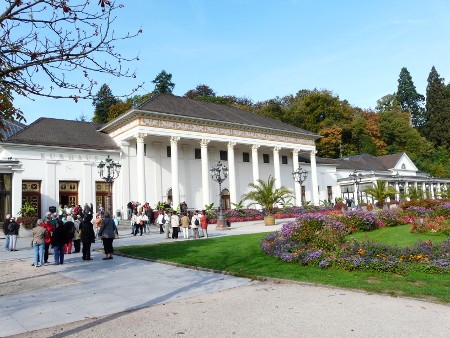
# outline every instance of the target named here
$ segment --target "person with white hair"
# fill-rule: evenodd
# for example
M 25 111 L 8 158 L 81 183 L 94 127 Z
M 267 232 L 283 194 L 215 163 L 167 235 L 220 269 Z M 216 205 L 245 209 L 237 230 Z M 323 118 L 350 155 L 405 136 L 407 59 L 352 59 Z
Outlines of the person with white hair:
M 6 218 L 3 223 L 3 230 L 5 237 L 5 244 L 4 249 L 5 251 L 9 251 L 10 249 L 10 242 L 9 227 L 11 216 L 9 213 L 6 217 Z

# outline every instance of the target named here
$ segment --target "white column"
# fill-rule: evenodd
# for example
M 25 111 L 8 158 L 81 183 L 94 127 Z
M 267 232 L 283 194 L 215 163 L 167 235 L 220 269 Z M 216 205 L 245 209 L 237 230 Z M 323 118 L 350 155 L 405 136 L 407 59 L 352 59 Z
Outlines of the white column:
M 137 175 L 136 180 L 138 189 L 138 202 L 142 203 L 146 203 L 145 180 L 145 163 L 144 144 L 144 140 L 147 135 L 142 133 L 135 134 L 137 145 Z
M 437 193 L 437 197 L 440 198 L 441 196 L 441 184 L 439 183 L 437 183 L 437 187 L 436 191 Z
M 301 196 L 301 187 L 300 182 L 298 182 L 294 181 L 294 187 L 296 204 L 297 206 L 301 206 L 302 205 Z M 293 166 L 293 170 L 294 172 L 298 170 L 299 168 L 298 158 L 299 150 L 297 149 L 293 149 L 295 150 L 292 150 L 293 157 L 292 158 Z
M 210 204 L 210 198 L 209 177 L 208 154 L 208 145 L 210 141 L 211 140 L 203 139 L 200 141 L 201 151 L 201 161 L 202 183 L 202 199 L 203 205 L 202 207 L 208 204 Z
M 120 181 L 120 185 L 119 190 L 122 194 L 121 199 L 122 218 L 126 219 L 128 214 L 127 205 L 131 200 L 130 193 L 130 143 L 126 141 L 121 141 L 121 148 L 122 149 L 121 156 L 121 166 L 122 164 L 120 175 L 119 177 Z
M 259 179 L 259 170 L 258 151 L 259 145 L 258 145 L 255 144 L 251 146 L 252 158 L 252 165 L 253 179 L 253 183 L 256 184 Z
M 313 205 L 319 206 L 318 181 L 316 162 L 316 150 L 312 150 L 310 154 L 311 169 L 312 185 L 312 199 Z
M 171 172 L 172 194 L 172 199 L 173 203 L 172 208 L 176 211 L 180 203 L 179 181 L 178 154 L 178 148 L 177 144 L 181 137 L 170 137 L 171 151 Z
M 234 146 L 237 144 L 233 142 L 229 142 L 228 145 L 228 156 L 229 172 L 229 176 L 230 198 L 230 203 L 235 203 L 237 202 L 236 189 L 236 174 L 235 165 Z
M 395 187 L 397 194 L 396 192 L 396 197 L 395 197 L 398 202 L 400 199 L 400 187 L 398 182 L 395 183 Z
M 281 148 L 279 147 L 274 147 L 273 150 L 273 154 L 274 170 L 275 186 L 277 189 L 281 187 L 281 180 L 280 167 L 279 152 Z
M 56 168 L 57 160 L 46 160 L 46 179 L 44 183 L 46 187 L 42 193 L 42 195 L 46 197 L 47 204 L 44 210 L 48 210 L 48 207 L 53 206 L 58 207 L 59 203 L 59 183 L 58 179 L 56 175 Z M 90 200 L 86 203 L 93 203 L 95 206 L 95 200 Z
M 431 182 L 429 184 L 430 187 L 431 199 L 435 199 L 434 190 L 434 184 L 435 183 Z
M 409 182 L 405 182 L 405 186 L 404 195 L 406 196 L 406 200 L 408 201 L 411 199 L 408 197 L 409 193 Z
M 160 142 L 154 142 L 153 141 L 152 146 L 155 152 L 155 157 L 154 164 L 155 168 L 154 171 L 155 173 L 153 179 L 153 186 L 155 190 L 156 201 L 154 202 L 164 201 L 165 203 L 164 197 L 164 193 L 162 181 L 162 170 L 161 159 L 162 143 Z
M 22 173 L 25 169 L 13 169 L 13 172 L 11 186 L 12 201 L 11 205 L 12 217 L 17 217 L 19 212 L 22 207 Z M 43 215 L 39 215 L 40 218 Z
M 422 182 L 422 188 L 423 194 L 423 198 L 426 198 L 427 194 L 426 193 L 426 183 L 424 182 Z

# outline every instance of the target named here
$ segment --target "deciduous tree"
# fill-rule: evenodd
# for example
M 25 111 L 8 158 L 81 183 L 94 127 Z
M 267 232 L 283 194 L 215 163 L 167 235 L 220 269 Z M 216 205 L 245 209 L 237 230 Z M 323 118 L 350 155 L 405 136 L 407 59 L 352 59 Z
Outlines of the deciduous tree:
M 124 56 L 114 48 L 119 40 L 133 38 L 142 31 L 137 29 L 135 33 L 118 34 L 112 28 L 116 11 L 124 6 L 113 1 L 105 0 L 99 1 L 99 6 L 88 0 L 77 1 L 43 0 L 24 1 L 20 0 L 6 0 L 4 4 L 4 9 L 0 16 L 0 95 L 5 96 L 14 95 L 25 96 L 34 95 L 55 98 L 71 98 L 76 101 L 81 98 L 93 99 L 93 89 L 97 83 L 94 75 L 101 73 L 119 77 L 135 77 L 135 74 L 127 69 L 126 63 L 138 58 Z M 0 117 L 12 117 L 18 120 L 25 119 L 20 109 L 11 105 L 7 110 L 1 110 Z

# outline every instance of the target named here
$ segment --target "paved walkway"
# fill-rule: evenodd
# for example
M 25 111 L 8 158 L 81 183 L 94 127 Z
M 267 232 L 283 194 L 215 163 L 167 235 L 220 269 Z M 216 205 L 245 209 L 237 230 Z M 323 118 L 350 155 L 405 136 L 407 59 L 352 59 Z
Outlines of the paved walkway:
M 103 261 L 101 252 L 94 252 L 92 262 L 83 262 L 79 254 L 66 255 L 65 265 L 50 265 L 39 268 L 31 267 L 32 257 L 29 238 L 20 238 L 17 252 L 0 252 L 1 275 L 0 306 L 0 336 L 17 335 L 21 337 L 97 337 L 106 336 L 127 337 L 131 336 L 236 337 L 338 336 L 347 337 L 368 336 L 401 337 L 446 337 L 450 331 L 450 310 L 448 306 L 408 299 L 398 299 L 390 297 L 325 287 L 296 284 L 271 284 L 206 272 L 115 256 L 113 260 Z M 276 230 L 283 221 L 278 221 L 276 227 L 266 227 L 260 222 L 234 223 L 229 231 L 217 231 L 211 226 L 210 233 L 212 237 Z M 156 228 L 152 228 L 151 235 L 132 237 L 128 231 L 121 230 L 120 239 L 114 241 L 114 246 L 167 242 Z M 100 243 L 95 243 L 94 248 L 100 248 Z

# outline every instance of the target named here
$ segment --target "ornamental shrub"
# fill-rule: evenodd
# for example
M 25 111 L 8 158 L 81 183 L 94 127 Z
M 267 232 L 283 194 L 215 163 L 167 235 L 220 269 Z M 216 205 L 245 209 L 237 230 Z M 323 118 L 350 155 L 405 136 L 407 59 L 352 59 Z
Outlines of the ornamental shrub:
M 379 227 L 378 219 L 375 213 L 370 211 L 356 210 L 350 210 L 345 212 L 342 221 L 348 228 L 352 232 L 357 230 L 362 231 L 371 231 Z
M 383 223 L 381 225 L 379 222 L 380 226 L 384 226 L 391 227 L 399 225 L 401 223 L 400 220 L 401 219 L 398 214 L 394 211 L 390 210 L 378 210 L 376 214 L 377 217 L 379 221 Z

